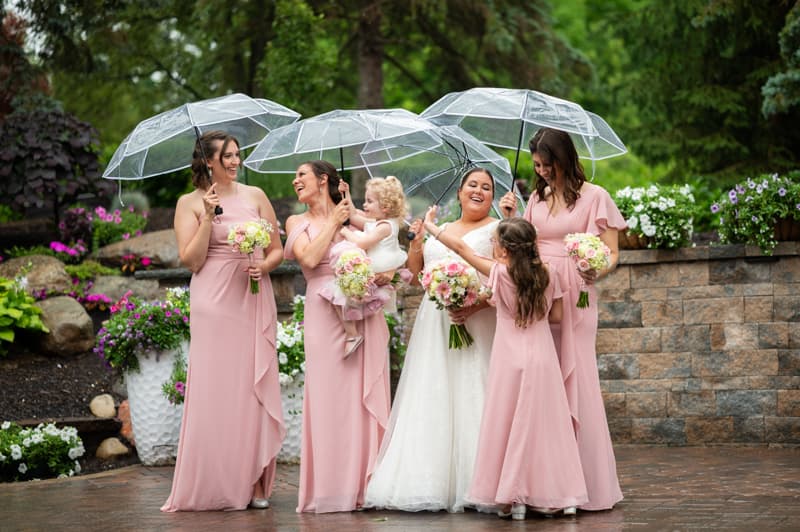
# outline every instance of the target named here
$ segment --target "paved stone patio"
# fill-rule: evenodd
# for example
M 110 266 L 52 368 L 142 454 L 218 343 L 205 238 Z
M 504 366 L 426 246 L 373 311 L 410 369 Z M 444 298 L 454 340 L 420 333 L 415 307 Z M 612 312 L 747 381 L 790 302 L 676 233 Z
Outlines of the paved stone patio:
M 579 512 L 575 518 L 530 517 L 524 522 L 505 521 L 493 516 L 474 512 L 455 514 L 423 512 L 413 513 L 374 511 L 313 515 L 295 513 L 298 466 L 280 464 L 271 509 L 233 512 L 160 513 L 159 508 L 168 495 L 172 474 L 172 467 L 153 468 L 136 466 L 70 479 L 56 479 L 36 482 L 0 484 L 0 532 L 69 530 L 96 531 L 206 530 L 347 531 L 449 531 L 468 532 L 488 530 L 594 531 L 623 530 L 660 531 L 714 530 L 781 531 L 800 531 L 800 448 L 730 447 L 659 447 L 626 445 L 617 447 L 618 469 L 625 499 L 614 510 L 602 512 Z

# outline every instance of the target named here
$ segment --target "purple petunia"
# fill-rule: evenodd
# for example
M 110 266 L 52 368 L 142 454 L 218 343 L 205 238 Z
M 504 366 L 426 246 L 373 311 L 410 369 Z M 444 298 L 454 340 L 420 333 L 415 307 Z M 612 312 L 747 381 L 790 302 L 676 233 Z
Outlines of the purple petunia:
M 715 203 L 711 205 L 711 212 L 715 214 L 719 212 L 720 208 L 719 204 Z
M 786 195 L 787 192 L 785 188 L 781 187 L 778 191 L 778 195 L 782 197 Z
M 729 193 L 729 199 L 732 204 L 736 204 L 738 200 L 737 193 L 735 190 L 730 190 Z

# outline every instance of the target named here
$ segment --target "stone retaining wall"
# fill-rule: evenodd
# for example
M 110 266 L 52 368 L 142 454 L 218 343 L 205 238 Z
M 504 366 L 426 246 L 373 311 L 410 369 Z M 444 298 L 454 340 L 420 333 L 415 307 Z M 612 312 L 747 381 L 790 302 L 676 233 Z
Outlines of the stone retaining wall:
M 680 445 L 719 443 L 800 444 L 800 246 L 794 242 L 781 244 L 772 257 L 763 257 L 756 248 L 740 246 L 699 247 L 672 251 L 660 250 L 622 251 L 619 269 L 599 284 L 600 320 L 597 342 L 598 365 L 612 436 L 616 443 L 656 443 Z

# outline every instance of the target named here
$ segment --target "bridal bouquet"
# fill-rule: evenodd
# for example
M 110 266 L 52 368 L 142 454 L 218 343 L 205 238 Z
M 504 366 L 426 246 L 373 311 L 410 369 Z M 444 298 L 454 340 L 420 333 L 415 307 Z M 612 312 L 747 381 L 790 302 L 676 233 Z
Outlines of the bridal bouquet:
M 606 244 L 597 236 L 589 233 L 572 233 L 565 236 L 565 249 L 568 255 L 576 264 L 579 271 L 583 272 L 593 269 L 598 271 L 608 267 L 610 264 L 610 250 Z M 585 288 L 585 284 L 582 280 L 582 289 L 579 296 L 577 304 L 577 308 L 587 308 L 589 305 L 589 295 Z
M 444 259 L 434 263 L 420 275 L 420 281 L 430 300 L 435 302 L 437 308 L 447 310 L 470 306 L 476 303 L 482 288 L 475 269 L 458 259 Z M 464 324 L 451 324 L 449 334 L 449 347 L 458 349 L 463 347 L 472 345 L 473 339 L 467 330 Z
M 353 247 L 342 252 L 335 264 L 334 269 L 335 283 L 346 297 L 351 300 L 356 302 L 360 301 L 370 294 L 370 288 L 374 283 L 375 275 L 371 266 L 371 261 L 362 248 Z
M 227 240 L 232 247 L 234 252 L 247 254 L 252 265 L 254 252 L 257 247 L 265 248 L 269 246 L 271 239 L 270 234 L 272 230 L 272 226 L 264 218 L 257 221 L 253 221 L 245 222 L 231 226 L 229 231 Z M 258 282 L 250 278 L 250 290 L 253 295 L 259 292 L 259 287 Z

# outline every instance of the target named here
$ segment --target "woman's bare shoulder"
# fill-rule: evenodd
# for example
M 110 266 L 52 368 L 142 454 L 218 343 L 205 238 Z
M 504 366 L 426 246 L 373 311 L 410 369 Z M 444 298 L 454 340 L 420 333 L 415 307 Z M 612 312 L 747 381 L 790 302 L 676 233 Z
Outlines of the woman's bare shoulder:
M 192 191 L 184 194 L 179 197 L 176 206 L 178 208 L 202 208 L 202 199 L 203 193 L 200 189 L 196 189 Z

